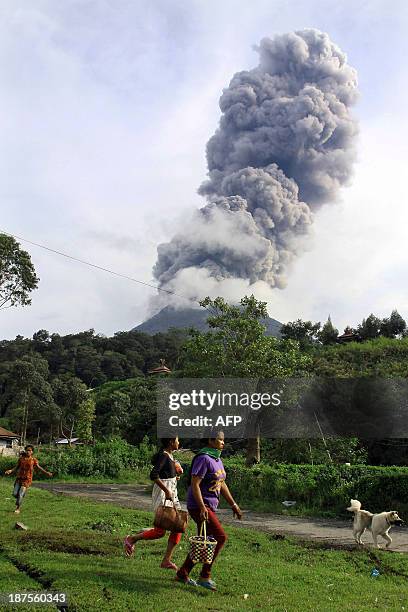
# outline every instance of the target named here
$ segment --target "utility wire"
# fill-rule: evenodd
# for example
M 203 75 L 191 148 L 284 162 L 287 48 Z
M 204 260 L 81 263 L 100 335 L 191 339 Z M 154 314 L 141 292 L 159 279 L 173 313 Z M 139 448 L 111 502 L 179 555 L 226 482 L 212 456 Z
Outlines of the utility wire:
M 185 296 L 170 290 L 167 290 L 162 288 L 120 273 L 75 257 L 51 248 L 47 246 L 40 244 L 19 236 L 10 233 L 0 229 L 0 233 L 1 233 L 22 241 L 50 252 L 64 257 L 71 260 L 111 274 L 131 281 L 157 290 L 165 293 L 174 295 L 190 301 L 194 301 L 198 302 L 197 300 L 193 300 Z

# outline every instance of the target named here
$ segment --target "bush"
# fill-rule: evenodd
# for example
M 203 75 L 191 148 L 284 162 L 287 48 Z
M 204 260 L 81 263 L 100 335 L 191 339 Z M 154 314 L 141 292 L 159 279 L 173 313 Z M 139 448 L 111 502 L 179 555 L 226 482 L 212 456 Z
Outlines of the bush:
M 244 458 L 239 457 L 223 459 L 227 474 L 227 483 L 235 498 L 240 504 L 260 508 L 264 511 L 283 511 L 282 500 L 293 500 L 297 502 L 294 512 L 301 513 L 322 514 L 344 518 L 349 515 L 346 510 L 351 498 L 360 499 L 364 508 L 374 512 L 395 509 L 403 515 L 408 516 L 408 468 L 396 467 L 357 466 L 335 465 L 261 464 L 250 467 L 245 466 Z M 185 492 L 187 477 L 180 480 L 179 491 Z M 186 475 L 189 470 L 190 465 L 184 465 Z
M 373 512 L 396 509 L 403 514 L 408 514 L 408 468 L 332 465 L 298 465 L 278 464 L 271 466 L 262 464 L 251 468 L 245 467 L 244 463 L 239 464 L 236 460 L 228 460 L 224 462 L 227 472 L 228 484 L 236 498 L 247 504 L 256 501 L 269 502 L 272 506 L 285 500 L 295 500 L 299 506 L 309 510 L 322 511 L 338 516 L 345 516 L 345 510 L 351 498 L 359 499 L 365 508 Z
M 133 446 L 121 439 L 114 439 L 108 442 L 99 442 L 92 446 L 81 446 L 70 448 L 38 449 L 35 454 L 44 468 L 54 473 L 55 476 L 61 477 L 72 475 L 117 478 L 121 471 L 131 469 L 135 470 L 147 468 L 150 464 L 150 459 L 156 448 L 150 444 L 146 437 L 139 446 Z M 17 463 L 17 458 L 10 458 L 0 458 L 0 472 L 13 467 Z M 41 472 L 37 472 L 36 479 L 44 478 Z

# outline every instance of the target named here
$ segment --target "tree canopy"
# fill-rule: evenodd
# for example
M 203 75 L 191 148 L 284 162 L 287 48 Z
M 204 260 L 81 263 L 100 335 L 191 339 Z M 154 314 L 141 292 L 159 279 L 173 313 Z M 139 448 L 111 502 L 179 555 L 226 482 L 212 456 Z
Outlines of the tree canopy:
M 306 370 L 310 362 L 309 357 L 301 353 L 298 343 L 291 340 L 282 340 L 265 335 L 265 328 L 260 320 L 267 318 L 266 303 L 256 300 L 254 296 L 242 298 L 239 306 L 231 305 L 219 297 L 214 300 L 207 298 L 199 303 L 209 311 L 208 323 L 211 330 L 203 334 L 192 330 L 182 352 L 180 374 L 185 377 L 254 377 L 268 378 L 298 375 Z
M 5 234 L 0 234 L 0 309 L 21 305 L 26 306 L 31 303 L 30 293 L 38 286 L 39 279 L 36 275 L 30 256 L 27 252 L 21 249 L 19 243 L 12 237 Z

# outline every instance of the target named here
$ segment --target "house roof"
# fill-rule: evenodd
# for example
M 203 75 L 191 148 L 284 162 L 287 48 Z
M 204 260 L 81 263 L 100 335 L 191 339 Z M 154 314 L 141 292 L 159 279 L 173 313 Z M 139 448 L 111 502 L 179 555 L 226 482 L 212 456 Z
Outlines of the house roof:
M 0 438 L 6 437 L 9 438 L 19 438 L 22 437 L 18 434 L 12 432 L 2 427 L 0 427 Z
M 157 367 L 148 371 L 148 374 L 167 374 L 171 373 L 171 370 L 165 365 L 165 361 L 164 359 L 160 359 L 160 365 Z

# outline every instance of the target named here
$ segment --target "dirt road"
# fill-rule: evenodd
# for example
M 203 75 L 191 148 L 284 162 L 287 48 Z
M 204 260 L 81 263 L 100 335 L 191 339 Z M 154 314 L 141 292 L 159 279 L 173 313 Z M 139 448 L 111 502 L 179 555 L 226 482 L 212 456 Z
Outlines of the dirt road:
M 342 521 L 333 519 L 305 518 L 245 511 L 243 521 L 233 520 L 231 510 L 220 510 L 219 513 L 223 523 L 230 524 L 236 527 L 251 528 L 279 535 L 291 535 L 299 538 L 332 545 L 337 547 L 352 548 L 356 547 L 351 531 L 352 520 Z M 57 483 L 37 482 L 34 486 L 59 494 L 89 499 L 100 502 L 108 502 L 123 507 L 145 510 L 151 510 L 150 494 L 146 485 L 100 484 Z M 408 528 L 394 527 L 390 533 L 393 540 L 390 550 L 402 553 L 408 553 Z M 368 544 L 372 544 L 371 533 L 366 533 L 363 539 Z

